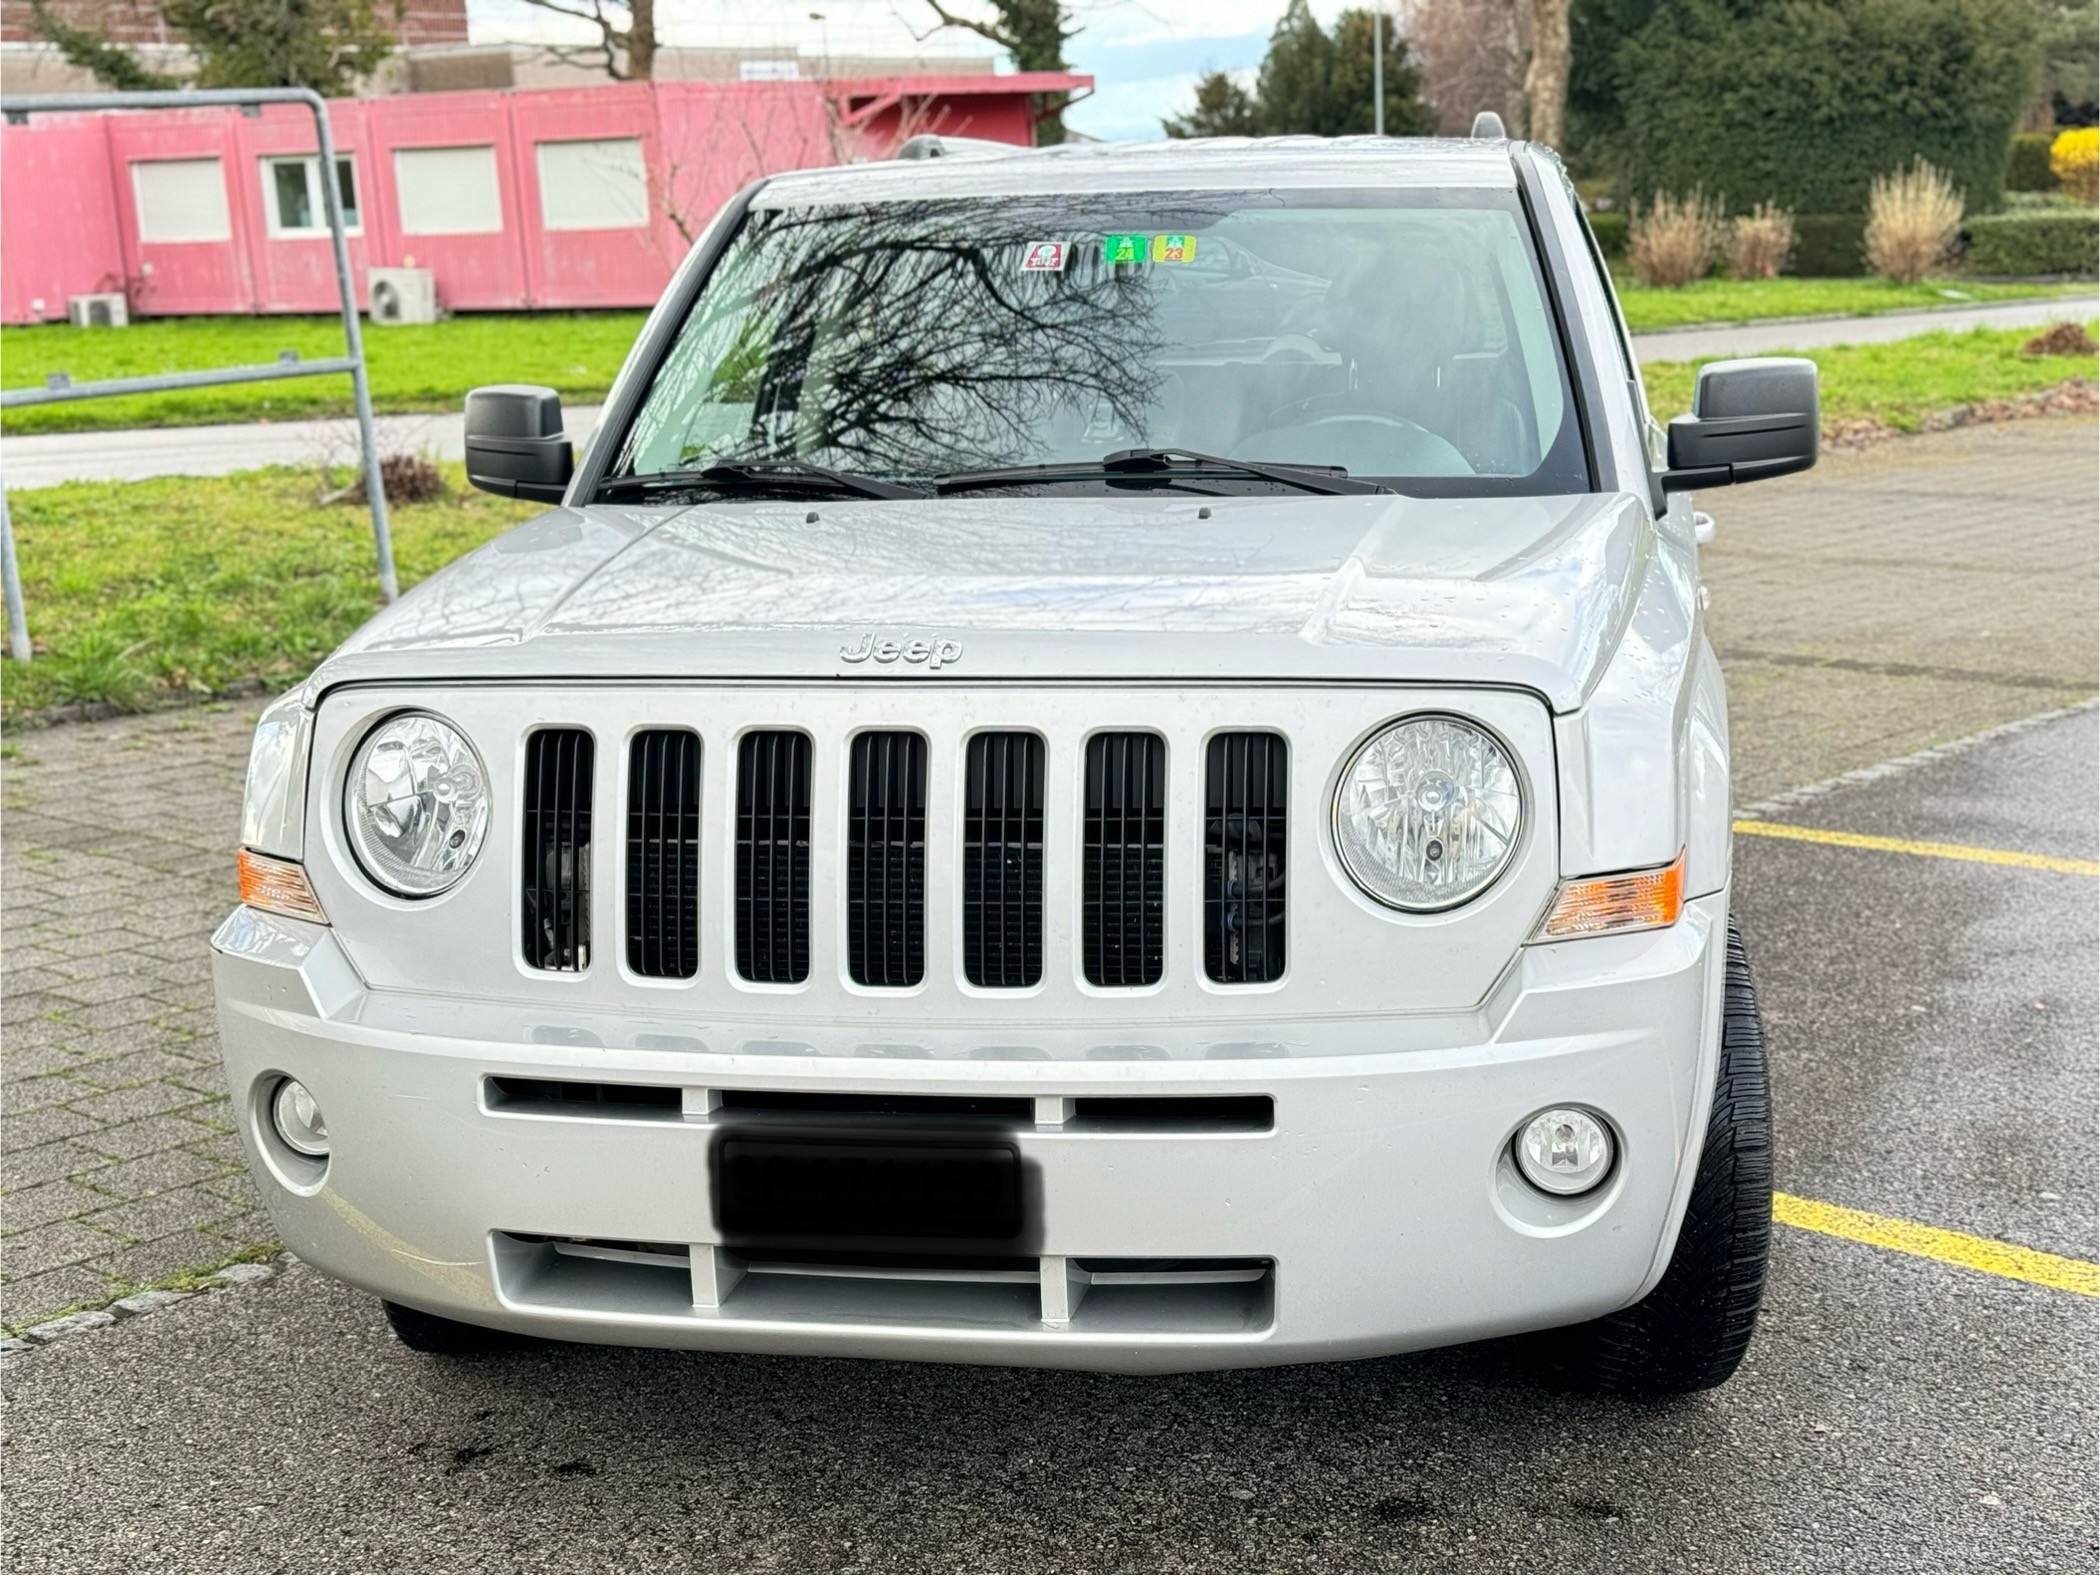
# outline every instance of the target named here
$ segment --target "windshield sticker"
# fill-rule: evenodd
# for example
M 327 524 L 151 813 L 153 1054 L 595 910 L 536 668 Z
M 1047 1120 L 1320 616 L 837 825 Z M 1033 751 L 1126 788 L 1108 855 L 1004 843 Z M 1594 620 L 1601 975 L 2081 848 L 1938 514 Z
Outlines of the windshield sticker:
M 1196 250 L 1196 237 L 1189 235 L 1156 235 L 1151 238 L 1150 257 L 1154 263 L 1193 263 Z
M 1149 238 L 1141 235 L 1111 234 L 1104 238 L 1104 261 L 1109 265 L 1141 263 L 1147 258 L 1149 247 Z
M 1062 241 L 1038 241 L 1028 244 L 1021 261 L 1021 271 L 1064 272 L 1067 260 L 1067 243 Z

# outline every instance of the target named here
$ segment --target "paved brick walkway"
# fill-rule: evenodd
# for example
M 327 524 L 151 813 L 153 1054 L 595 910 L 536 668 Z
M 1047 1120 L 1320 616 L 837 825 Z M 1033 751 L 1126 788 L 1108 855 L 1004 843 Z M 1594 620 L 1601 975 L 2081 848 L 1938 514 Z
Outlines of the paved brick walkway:
M 0 975 L 0 1321 L 12 1328 L 224 1260 L 270 1240 L 228 1125 L 210 1013 L 208 935 L 234 899 L 232 861 L 252 705 L 17 734 L 0 769 L 4 973 Z M 2080 699 L 2100 688 L 2100 638 L 2094 629 L 2096 424 L 2053 419 L 1962 431 L 1833 456 L 1807 477 L 1707 497 L 1720 531 L 1705 559 L 1716 642 L 1729 669 L 1740 804 Z
M 257 708 L 252 704 L 13 735 L 0 774 L 5 886 L 0 886 L 0 1080 L 0 1320 L 12 1329 L 74 1305 L 95 1305 L 272 1240 L 232 1137 L 212 1021 L 207 937 L 234 900 L 232 860 L 247 742 Z

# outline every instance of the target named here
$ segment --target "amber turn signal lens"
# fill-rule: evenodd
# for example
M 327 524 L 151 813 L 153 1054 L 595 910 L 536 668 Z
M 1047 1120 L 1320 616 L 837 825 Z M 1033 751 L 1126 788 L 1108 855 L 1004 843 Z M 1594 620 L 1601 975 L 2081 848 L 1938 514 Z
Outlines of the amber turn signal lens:
M 238 855 L 240 897 L 243 904 L 258 909 L 320 924 L 327 924 L 328 920 L 300 863 L 261 854 L 245 848 Z
M 1675 861 L 1660 870 L 1583 880 L 1566 884 L 1534 939 L 1553 940 L 1666 927 L 1677 921 L 1683 906 L 1685 855 L 1681 852 Z

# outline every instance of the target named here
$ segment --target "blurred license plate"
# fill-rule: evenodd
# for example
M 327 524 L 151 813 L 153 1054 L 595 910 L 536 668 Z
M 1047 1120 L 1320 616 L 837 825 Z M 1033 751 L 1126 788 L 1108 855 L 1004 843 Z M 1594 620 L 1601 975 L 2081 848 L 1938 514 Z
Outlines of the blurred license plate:
M 1021 1180 L 1018 1150 L 998 1142 L 916 1142 L 820 1137 L 726 1136 L 719 1142 L 714 1165 L 719 1226 L 730 1239 L 856 1239 L 1005 1241 L 1021 1231 Z

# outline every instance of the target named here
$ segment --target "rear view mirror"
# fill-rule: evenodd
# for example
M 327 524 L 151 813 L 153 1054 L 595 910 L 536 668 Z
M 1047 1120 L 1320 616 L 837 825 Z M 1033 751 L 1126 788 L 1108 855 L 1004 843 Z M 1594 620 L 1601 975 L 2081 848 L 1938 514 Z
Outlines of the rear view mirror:
M 546 502 L 561 501 L 573 470 L 573 449 L 565 434 L 559 395 L 551 388 L 523 385 L 495 385 L 472 390 L 467 397 L 465 409 L 465 454 L 468 479 L 474 487 L 499 495 Z
M 1803 358 L 1758 358 L 1713 362 L 1699 370 L 1692 415 L 1675 418 L 1668 425 L 1668 469 L 1660 480 L 1665 491 L 1680 491 L 1731 484 L 1798 472 L 1813 467 L 1818 453 L 1819 403 L 1816 365 Z

